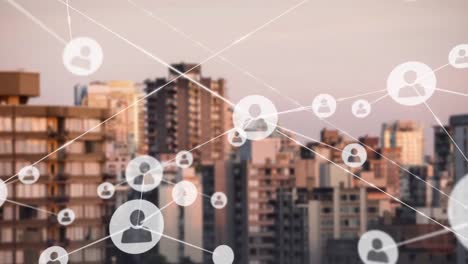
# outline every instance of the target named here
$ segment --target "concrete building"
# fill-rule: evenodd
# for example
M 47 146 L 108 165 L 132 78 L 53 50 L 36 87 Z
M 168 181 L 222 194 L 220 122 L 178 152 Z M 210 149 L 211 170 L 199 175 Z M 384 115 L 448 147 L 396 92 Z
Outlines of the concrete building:
M 47 157 L 36 165 L 41 174 L 39 180 L 31 185 L 25 185 L 18 181 L 12 181 L 8 186 L 8 199 L 35 207 L 43 211 L 38 211 L 31 208 L 7 202 L 0 209 L 0 259 L 3 264 L 24 263 L 37 263 L 41 251 L 52 245 L 59 245 L 71 251 L 103 237 L 107 234 L 107 224 L 111 213 L 112 201 L 104 201 L 96 195 L 97 186 L 105 180 L 114 181 L 103 173 L 106 160 L 104 126 L 96 126 L 109 115 L 107 110 L 95 108 L 52 106 L 40 106 L 26 105 L 29 98 L 39 96 L 39 74 L 20 72 L 0 72 L 0 176 L 4 181 L 25 166 L 34 163 L 91 128 L 96 128 L 63 149 Z M 106 243 L 99 243 L 69 256 L 71 263 L 106 263 Z M 70 208 L 76 213 L 76 219 L 72 225 L 65 227 L 58 224 L 55 216 L 44 212 L 56 213 L 63 208 Z
M 221 134 L 232 127 L 229 106 L 219 99 L 202 89 L 185 78 L 181 78 L 169 83 L 173 79 L 179 75 L 170 69 L 168 78 L 160 78 L 145 81 L 147 93 L 157 92 L 147 98 L 148 126 L 148 134 L 149 154 L 156 156 L 163 153 L 176 153 L 181 150 L 188 150 Z M 229 143 L 222 137 L 192 152 L 196 161 L 209 161 L 226 159 L 230 150 Z M 195 64 L 186 64 L 182 63 L 171 65 L 182 72 L 191 71 L 186 74 L 203 84 L 219 95 L 226 96 L 226 87 L 224 79 L 212 79 L 201 75 L 201 66 L 194 68 Z M 162 85 L 166 87 L 159 90 Z
M 448 126 L 443 128 L 440 126 L 436 126 L 432 129 L 434 129 L 434 175 L 432 185 L 439 189 L 444 189 L 443 182 L 449 180 L 453 180 L 454 170 L 453 149 L 454 147 L 451 141 L 449 135 L 444 131 L 447 130 L 450 134 L 452 129 Z M 446 206 L 446 197 L 442 197 L 440 193 L 436 191 L 432 191 L 432 206 Z
M 397 122 L 383 124 L 382 129 L 382 148 L 401 148 L 401 157 L 400 162 L 404 165 L 422 165 L 424 162 L 424 132 L 422 126 L 414 121 L 395 121 Z

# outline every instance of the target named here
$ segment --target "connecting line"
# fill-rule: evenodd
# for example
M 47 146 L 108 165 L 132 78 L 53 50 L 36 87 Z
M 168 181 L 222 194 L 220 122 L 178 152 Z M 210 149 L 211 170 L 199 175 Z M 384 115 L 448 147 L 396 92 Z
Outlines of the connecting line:
M 437 116 L 427 103 L 427 102 L 423 101 L 424 104 L 431 113 L 439 125 L 444 131 L 458 150 L 465 160 L 467 163 L 468 161 L 468 159 L 464 152 L 461 149 L 450 134 Z
M 28 11 L 15 1 L 13 0 L 4 0 L 11 5 L 26 16 L 36 24 L 55 38 L 60 42 L 65 45 L 67 44 L 67 41 L 66 41 L 56 33 L 44 24 L 44 23 L 34 16 Z
M 379 93 L 384 92 L 387 90 L 385 89 L 380 89 L 382 90 L 378 90 L 357 95 L 348 97 L 344 97 L 336 99 L 337 102 L 345 101 L 346 100 L 358 98 L 369 95 Z
M 329 159 L 323 155 L 315 151 L 289 136 L 277 129 L 277 132 L 287 138 L 299 145 L 310 151 L 316 155 L 327 161 L 340 168 L 347 173 L 351 174 L 351 175 L 375 189 L 385 194 L 397 202 L 398 202 L 424 217 L 447 230 L 450 230 L 450 232 L 464 239 L 468 239 L 460 234 L 459 234 L 449 227 L 446 226 L 413 207 L 396 197 L 391 194 L 380 188 L 374 184 L 357 175 L 349 170 L 339 165 L 333 161 Z
M 379 156 L 383 158 L 399 168 L 417 179 L 446 197 L 464 207 L 468 207 L 465 205 L 460 201 L 450 196 L 450 195 L 439 189 L 437 187 L 426 181 L 406 168 L 401 166 L 401 165 L 389 158 L 375 150 L 369 146 L 361 142 L 362 145 Z M 329 121 L 325 119 L 320 119 L 324 122 L 356 141 L 360 141 L 359 140 L 346 131 L 339 128 L 335 125 Z M 302 135 L 305 139 L 311 139 L 307 137 Z M 292 131 L 292 133 L 297 133 Z
M 19 206 L 25 207 L 38 211 L 43 212 L 48 214 L 57 216 L 57 214 L 53 212 L 49 211 L 39 208 L 26 204 L 11 200 L 7 199 L 3 200 L 5 201 Z
M 436 88 L 435 90 L 447 93 L 452 94 L 463 96 L 466 96 L 464 97 L 468 96 L 468 94 L 455 91 L 438 88 Z
M 197 193 L 203 197 L 211 199 L 211 196 L 207 194 L 200 192 Z M 176 183 L 166 180 L 162 179 L 161 181 L 168 184 L 172 185 L 176 185 Z
M 416 237 L 400 242 L 395 245 L 388 246 L 381 249 L 381 251 L 385 251 L 396 247 L 400 247 L 409 244 L 424 240 L 441 235 L 443 235 L 451 232 L 450 229 L 444 229 L 446 228 L 439 230 L 420 236 Z M 458 231 L 463 228 L 468 227 L 468 222 L 464 224 L 458 225 L 454 227 L 453 226 L 453 230 L 457 230 Z
M 214 254 L 214 252 L 203 248 L 187 242 L 178 239 L 164 234 L 150 229 L 148 228 L 144 228 L 143 226 L 144 229 L 149 231 L 150 232 L 161 236 L 162 237 L 167 238 L 174 241 L 181 243 L 186 245 L 200 250 L 211 254 Z
M 378 98 L 370 103 L 372 105 L 384 99 L 390 95 L 386 94 Z
M 71 18 L 69 10 L 69 0 L 66 0 L 67 8 L 67 19 L 69 31 L 69 36 L 71 41 L 73 38 L 72 33 Z

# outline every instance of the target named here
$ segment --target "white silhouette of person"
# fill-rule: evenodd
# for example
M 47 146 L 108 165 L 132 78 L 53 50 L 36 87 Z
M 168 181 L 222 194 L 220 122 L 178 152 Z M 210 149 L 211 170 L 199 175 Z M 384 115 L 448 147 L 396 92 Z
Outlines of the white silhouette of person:
M 382 242 L 381 240 L 376 238 L 372 242 L 372 250 L 370 250 L 367 256 L 367 260 L 370 261 L 382 263 L 388 263 L 389 261 L 389 259 L 387 255 L 384 251 L 380 251 L 382 248 Z
M 61 264 L 61 263 L 58 259 L 57 261 L 58 255 L 58 253 L 56 252 L 51 252 L 49 256 L 49 261 L 45 264 Z
M 150 165 L 146 162 L 142 162 L 139 167 L 140 172 L 141 174 L 135 177 L 134 182 L 135 185 L 143 185 L 141 184 L 149 185 L 154 184 L 154 179 L 150 171 L 151 170 Z
M 398 95 L 399 98 L 403 98 L 420 97 L 425 95 L 425 89 L 421 84 L 417 83 L 418 74 L 414 71 L 409 70 L 405 73 L 403 77 L 404 81 L 406 84 L 404 86 L 399 88 Z
M 139 210 L 136 210 L 131 213 L 130 217 L 130 221 L 131 227 L 125 231 L 122 236 L 121 242 L 125 244 L 147 243 L 152 241 L 152 235 L 150 231 L 149 231 L 147 227 L 143 226 L 143 223 L 145 219 L 145 215 L 143 211 Z
M 466 50 L 464 49 L 460 49 L 458 52 L 458 56 L 455 61 L 455 64 L 461 64 L 468 63 L 468 57 L 466 53 Z
M 234 143 L 242 143 L 242 139 L 239 132 L 237 131 L 235 131 L 233 136 L 232 141 Z
M 321 99 L 319 108 L 318 109 L 318 113 L 325 114 L 326 114 L 331 112 L 331 108 L 330 107 L 327 99 L 326 98 L 322 98 L 324 99 Z
M 245 132 L 264 132 L 268 130 L 268 127 L 266 121 L 262 118 L 260 116 L 262 112 L 260 105 L 256 104 L 252 104 L 249 108 L 249 115 L 250 117 L 245 120 L 243 127 Z
M 359 115 L 363 115 L 367 114 L 367 109 L 365 108 L 363 103 L 359 103 L 358 105 L 358 109 L 356 110 L 356 114 Z
M 357 149 L 356 148 L 352 148 L 350 152 L 350 156 L 349 154 L 347 162 L 348 161 L 350 163 L 359 163 L 361 162 L 361 158 L 360 157 Z
M 224 200 L 223 202 L 222 197 L 221 195 L 217 195 L 216 198 L 215 202 L 214 203 L 215 206 L 224 206 Z
M 107 185 L 105 185 L 104 184 L 103 189 L 101 193 L 102 196 L 106 197 L 111 195 L 111 193 Z
M 71 61 L 71 65 L 75 66 L 75 67 L 83 69 L 88 70 L 91 68 L 91 61 L 90 57 L 91 53 L 91 48 L 87 46 L 82 46 L 80 50 L 80 54 L 73 57 Z

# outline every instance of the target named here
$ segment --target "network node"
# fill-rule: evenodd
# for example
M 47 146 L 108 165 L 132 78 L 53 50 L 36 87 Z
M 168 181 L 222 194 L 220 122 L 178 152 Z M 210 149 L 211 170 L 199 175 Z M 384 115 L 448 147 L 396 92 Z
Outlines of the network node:
M 231 145 L 235 147 L 239 147 L 243 145 L 246 141 L 247 140 L 247 136 L 245 132 L 241 129 L 235 128 L 236 129 L 232 129 L 228 134 L 228 140 Z
M 232 249 L 228 246 L 226 245 L 221 245 L 217 247 L 216 248 L 213 253 L 213 257 L 212 257 L 214 264 L 232 264 L 234 260 L 234 253 Z
M 185 180 L 177 183 L 174 187 L 172 191 L 172 196 L 175 203 L 181 206 L 189 206 L 193 204 L 195 202 L 198 195 L 198 191 L 196 187 L 192 182 L 186 181 Z
M 64 226 L 67 226 L 73 223 L 75 219 L 75 215 L 74 211 L 68 208 L 60 210 L 57 216 L 58 223 Z
M 73 74 L 79 76 L 86 76 L 90 75 L 94 73 L 99 69 L 102 64 L 103 58 L 103 52 L 101 47 L 99 43 L 93 39 L 85 37 L 80 37 L 72 40 L 67 44 L 64 50 L 63 55 L 63 62 L 67 70 Z
M 126 180 L 131 187 L 135 190 L 139 192 L 147 192 L 152 190 L 159 186 L 163 176 L 163 168 L 159 162 L 151 156 L 143 155 L 131 160 L 127 166 L 126 171 Z
M 345 164 L 350 167 L 355 168 L 361 167 L 366 161 L 367 157 L 367 153 L 364 147 L 361 145 L 357 143 L 351 143 L 346 146 L 342 151 L 342 159 Z
M 352 106 L 352 114 L 358 118 L 364 118 L 368 116 L 370 114 L 371 110 L 371 104 L 366 100 L 361 99 L 356 101 L 355 101 Z
M 98 196 L 102 199 L 108 199 L 112 198 L 115 192 L 115 186 L 112 184 L 108 182 L 103 182 L 105 183 L 102 183 L 98 186 L 97 191 Z
M 40 176 L 40 172 L 39 171 L 36 167 L 32 166 L 25 166 L 19 171 L 18 176 L 19 180 L 24 184 L 29 184 L 27 185 L 37 182 Z
M 129 254 L 140 254 L 148 251 L 151 249 L 158 243 L 162 236 L 164 229 L 164 220 L 158 207 L 146 200 L 131 200 L 121 205 L 114 213 L 110 221 L 109 232 L 114 245 L 122 251 Z
M 316 116 L 320 118 L 327 118 L 331 116 L 335 113 L 337 106 L 337 105 L 336 101 L 334 97 L 328 94 L 318 94 L 314 99 L 312 103 L 312 109 Z
M 375 264 L 377 263 L 394 264 L 398 261 L 398 247 L 392 237 L 385 233 L 381 231 L 377 230 L 372 230 L 363 234 L 359 240 L 358 245 L 358 252 L 361 259 L 365 264 Z
M 211 197 L 211 203 L 213 207 L 217 209 L 221 209 L 225 207 L 227 204 L 228 200 L 226 195 L 222 192 L 215 192 Z
M 458 69 L 461 69 L 468 68 L 468 44 L 461 44 L 456 46 L 450 51 L 449 56 L 449 63 L 454 67 Z
M 432 69 L 428 66 L 420 62 L 406 62 L 395 67 L 387 79 L 387 91 L 394 101 L 400 104 L 408 106 L 415 106 L 426 102 L 433 94 L 436 88 L 436 84 L 437 82 L 436 77 Z
M 233 116 L 233 122 L 237 131 L 244 131 L 247 139 L 254 140 L 259 140 L 267 138 L 276 128 L 278 120 L 278 115 L 276 107 L 270 100 L 263 96 L 257 95 L 252 95 L 245 97 L 235 106 Z
M 67 251 L 63 248 L 58 246 L 53 246 L 48 248 L 42 252 L 39 258 L 39 264 L 67 264 L 69 259 Z
M 184 150 L 183 151 L 179 151 L 176 156 L 176 165 L 181 168 L 186 169 L 184 168 L 188 168 L 192 165 L 193 161 L 193 156 L 191 152 Z
M 0 208 L 3 205 L 7 198 L 8 194 L 8 189 L 4 181 L 0 179 Z
M 468 197 L 467 193 L 468 187 L 468 174 L 467 174 L 457 182 L 451 193 L 451 194 L 448 200 L 448 217 L 451 227 L 455 232 L 455 234 L 459 242 L 468 250 L 468 240 L 466 239 L 468 236 L 468 225 L 467 221 L 468 217 Z

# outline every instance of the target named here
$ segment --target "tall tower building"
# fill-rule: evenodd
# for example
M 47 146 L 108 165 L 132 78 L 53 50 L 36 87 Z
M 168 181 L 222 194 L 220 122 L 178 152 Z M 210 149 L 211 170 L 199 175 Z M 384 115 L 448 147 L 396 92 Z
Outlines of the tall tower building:
M 383 124 L 382 129 L 382 148 L 401 148 L 401 155 L 400 160 L 403 165 L 424 165 L 424 132 L 421 125 L 413 121 L 395 121 L 397 122 Z
M 105 236 L 107 232 L 107 223 L 111 212 L 108 209 L 112 201 L 103 201 L 97 195 L 97 186 L 107 178 L 102 174 L 106 158 L 104 154 L 105 136 L 103 126 L 96 126 L 109 115 L 106 109 L 75 107 L 49 106 L 38 106 L 26 105 L 28 98 L 39 96 L 39 74 L 20 72 L 0 72 L 0 177 L 5 180 L 15 174 L 22 168 L 39 160 L 89 129 L 96 128 L 63 149 L 51 155 L 36 165 L 41 174 L 37 182 L 28 186 L 18 181 L 10 181 L 8 185 L 8 195 L 7 199 L 29 205 L 29 207 L 6 201 L 0 209 L 0 262 L 5 264 L 24 263 L 37 263 L 41 251 L 52 245 L 62 246 L 70 252 Z M 106 243 L 100 243 L 70 255 L 70 263 L 106 263 Z M 74 223 L 66 227 L 59 225 L 56 215 L 63 208 L 71 208 L 77 214 Z
M 146 81 L 146 93 L 155 93 L 147 98 L 148 125 L 148 136 L 149 154 L 154 155 L 175 153 L 181 150 L 188 150 L 221 134 L 231 128 L 230 110 L 226 104 L 195 84 L 184 78 L 180 78 L 173 82 L 168 84 L 169 80 L 175 79 L 179 75 L 170 69 L 168 78 L 160 78 Z M 227 141 L 222 137 L 192 152 L 195 160 L 211 161 L 225 159 L 229 150 Z M 226 96 L 225 80 L 221 79 L 214 79 L 202 76 L 200 67 L 193 68 L 197 65 L 180 63 L 171 65 L 183 73 L 193 69 L 186 74 L 203 84 L 222 96 Z

